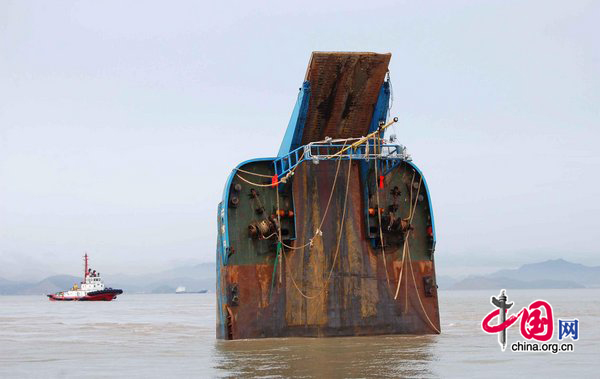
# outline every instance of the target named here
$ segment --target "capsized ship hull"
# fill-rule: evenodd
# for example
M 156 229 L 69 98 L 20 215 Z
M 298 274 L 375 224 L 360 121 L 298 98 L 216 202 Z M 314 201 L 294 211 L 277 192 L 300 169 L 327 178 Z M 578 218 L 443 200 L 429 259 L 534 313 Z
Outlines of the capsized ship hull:
M 440 326 L 434 261 L 435 229 L 431 202 L 425 178 L 401 146 L 386 144 L 382 138 L 388 113 L 389 85 L 385 78 L 390 55 L 369 53 L 313 53 L 307 75 L 277 158 L 252 159 L 241 164 L 230 174 L 218 212 L 217 269 L 217 338 L 227 339 L 302 336 L 321 337 L 326 336 L 440 333 Z M 361 143 L 360 136 L 372 136 Z

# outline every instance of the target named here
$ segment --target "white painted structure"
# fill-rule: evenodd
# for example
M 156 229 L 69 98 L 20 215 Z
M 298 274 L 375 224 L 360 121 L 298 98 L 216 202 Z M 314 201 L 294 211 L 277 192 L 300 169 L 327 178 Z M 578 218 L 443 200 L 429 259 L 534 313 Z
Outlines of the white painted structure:
M 79 287 L 76 283 L 71 290 L 60 292 L 56 295 L 61 295 L 66 298 L 76 298 L 86 296 L 89 292 L 98 291 L 105 289 L 104 283 L 98 273 L 94 276 L 90 276 L 93 274 L 89 273 L 84 279 L 84 281 L 80 283 Z
M 79 284 L 74 284 L 70 290 L 48 295 L 51 300 L 73 300 L 96 301 L 100 300 L 109 301 L 115 299 L 117 295 L 124 293 L 121 289 L 106 288 L 99 273 L 92 269 L 88 268 L 88 257 L 85 253 L 85 259 L 84 280 Z

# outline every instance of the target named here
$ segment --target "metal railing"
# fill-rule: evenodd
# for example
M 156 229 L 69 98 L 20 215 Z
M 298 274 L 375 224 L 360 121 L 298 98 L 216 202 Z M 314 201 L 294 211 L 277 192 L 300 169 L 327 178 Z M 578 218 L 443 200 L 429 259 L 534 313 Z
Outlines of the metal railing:
M 411 159 L 404 146 L 400 145 L 375 145 L 372 140 L 356 147 L 348 148 L 348 145 L 344 145 L 337 143 L 313 143 L 302 146 L 281 157 L 274 159 L 274 164 L 275 172 L 280 179 L 302 162 L 309 160 L 316 164 L 323 160 L 335 160 L 339 159 L 346 160 L 351 159 L 368 161 L 372 159 L 379 159 L 381 170 L 385 175 L 399 165 L 402 161 Z M 345 147 L 347 149 L 340 154 Z

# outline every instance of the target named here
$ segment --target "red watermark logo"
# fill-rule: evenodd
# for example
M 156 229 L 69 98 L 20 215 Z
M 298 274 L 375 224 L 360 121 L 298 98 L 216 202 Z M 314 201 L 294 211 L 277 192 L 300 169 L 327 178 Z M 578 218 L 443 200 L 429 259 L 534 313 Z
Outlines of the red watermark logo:
M 551 304 L 543 300 L 537 300 L 533 302 L 527 307 L 523 307 L 518 313 L 514 313 L 507 317 L 508 310 L 515 304 L 507 301 L 506 291 L 503 289 L 498 297 L 491 297 L 491 304 L 497 308 L 484 317 L 481 325 L 484 332 L 491 334 L 498 334 L 498 340 L 503 352 L 506 348 L 507 344 L 507 330 L 518 321 L 520 325 L 520 333 L 522 337 L 529 341 L 533 340 L 546 343 L 552 339 L 554 332 L 553 310 Z M 578 319 L 572 320 L 558 320 L 559 326 L 559 340 L 569 337 L 574 341 L 578 339 L 579 334 L 578 325 Z M 529 347 L 526 341 L 524 344 L 515 343 L 511 345 L 511 350 L 516 351 L 539 351 L 534 348 L 530 349 L 523 349 L 522 346 Z M 541 351 L 550 351 L 554 353 L 558 352 L 558 346 L 555 348 L 551 346 L 546 349 L 542 346 Z M 571 345 L 571 350 L 565 349 L 559 351 L 572 351 L 572 344 L 568 344 Z

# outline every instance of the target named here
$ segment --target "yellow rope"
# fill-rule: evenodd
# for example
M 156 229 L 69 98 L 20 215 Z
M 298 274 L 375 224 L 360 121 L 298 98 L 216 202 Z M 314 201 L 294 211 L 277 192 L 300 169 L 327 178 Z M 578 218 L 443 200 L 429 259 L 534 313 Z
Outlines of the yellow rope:
M 236 174 L 237 177 L 248 184 L 259 187 L 273 187 L 279 184 L 280 182 L 279 180 L 277 183 L 261 184 L 252 182 L 246 179 L 240 175 L 238 174 Z
M 409 225 L 412 225 L 412 221 L 414 217 L 414 214 L 416 210 L 419 195 L 422 182 L 422 175 L 420 178 L 416 196 L 414 204 L 412 201 L 412 183 L 411 186 L 411 202 L 412 204 Z M 408 277 L 407 282 L 405 288 L 405 301 L 404 314 L 408 313 Z M 412 259 L 410 255 L 410 245 L 408 241 L 406 246 L 408 258 Z M 410 229 L 407 234 L 408 236 L 410 233 Z M 415 173 L 413 170 L 413 178 Z M 412 265 L 411 268 L 412 271 Z
M 288 245 L 282 242 L 282 246 L 283 246 L 291 250 L 300 250 L 305 248 L 310 245 L 311 245 L 312 241 L 312 237 L 310 240 L 309 238 L 309 242 L 301 246 L 296 247 Z
M 296 169 L 301 163 L 297 163 L 281 180 L 279 180 L 275 183 L 261 184 L 252 182 L 246 179 L 240 175 L 236 174 L 237 177 L 243 181 L 251 185 L 259 187 L 276 187 L 283 182 L 285 184 L 288 178 L 291 177 Z M 238 168 L 235 170 L 251 174 L 258 176 L 271 178 L 276 175 L 271 176 L 260 174 L 252 173 L 248 171 L 242 170 Z M 301 162 L 304 156 L 305 152 L 303 151 L 297 162 Z
M 323 216 L 319 225 L 312 238 L 309 239 L 309 242 L 301 246 L 296 247 L 290 246 L 282 242 L 282 245 L 286 247 L 291 250 L 298 250 L 303 249 L 313 244 L 313 240 L 320 234 L 322 226 L 323 225 L 332 199 L 338 176 L 341 163 L 342 159 L 339 159 L 337 165 L 333 183 L 331 189 L 330 194 Z M 344 142 L 344 146 L 347 144 Z
M 238 168 L 235 169 L 235 170 L 243 173 L 252 175 L 260 177 L 271 178 L 272 178 L 273 175 L 269 175 L 257 173 L 252 172 L 248 171 Z
M 278 227 L 277 235 L 279 243 L 282 243 L 282 234 L 281 227 L 280 212 L 279 189 L 275 187 L 276 195 L 276 206 L 277 212 L 276 210 L 277 218 L 277 229 Z M 282 279 L 282 262 L 281 251 L 283 250 L 283 246 L 282 245 L 278 252 L 279 268 L 279 282 L 281 285 Z
M 309 296 L 302 291 L 299 287 L 294 278 L 293 274 L 290 271 L 290 277 L 295 287 L 301 295 L 305 298 L 309 299 L 313 299 L 317 297 L 327 288 L 332 275 L 339 252 L 340 243 L 344 225 L 347 206 L 347 196 L 349 191 L 349 187 L 351 172 L 352 156 L 350 155 L 345 194 L 343 210 L 339 233 L 338 234 L 336 249 L 333 261 L 327 278 L 323 286 L 319 289 L 318 293 L 312 296 Z M 282 248 L 283 253 L 286 260 L 287 260 L 287 256 L 284 249 Z
M 440 329 L 431 321 L 423 304 L 417 285 L 413 267 L 409 244 L 410 230 L 408 230 L 403 247 L 403 254 L 401 268 L 396 293 L 394 299 L 397 299 L 400 288 L 402 276 L 404 268 L 405 256 L 408 256 L 407 263 L 410 268 L 416 295 L 423 313 L 430 325 L 437 333 L 441 333 Z M 414 203 L 414 205 L 411 197 L 411 214 L 409 224 L 410 226 L 412 223 L 418 202 L 418 198 L 420 193 L 420 189 L 422 184 L 422 175 L 419 180 L 419 184 Z M 406 288 L 406 292 L 405 309 L 407 309 L 408 303 L 408 282 Z
M 398 121 L 397 117 L 396 116 L 393 120 L 386 124 L 382 126 L 375 131 L 369 134 L 365 137 L 363 137 L 356 142 L 345 148 L 343 148 L 339 151 L 328 158 L 330 159 L 340 155 L 349 149 L 354 148 L 361 145 L 362 144 L 366 141 L 378 134 L 379 134 L 384 131 L 384 130 Z
M 401 269 L 398 283 L 394 299 L 397 299 L 400 288 L 402 275 L 404 269 L 404 265 L 406 253 L 409 248 L 408 243 L 410 235 L 410 228 L 406 234 L 405 239 L 403 245 L 403 254 L 401 264 Z M 413 205 L 412 192 L 412 184 L 414 180 L 415 173 L 413 171 L 413 177 L 411 181 L 411 189 L 409 213 L 410 217 L 404 220 L 409 221 L 409 228 L 412 223 L 412 220 L 414 216 L 414 210 L 416 209 L 417 203 L 422 181 L 422 176 L 420 179 L 417 194 Z M 407 304 L 407 300 L 405 303 Z
M 275 187 L 276 195 L 277 222 L 278 234 L 278 240 L 282 245 L 279 254 L 279 282 L 281 285 L 282 279 L 282 261 L 281 252 L 284 249 L 283 244 L 281 227 L 280 212 L 279 191 L 278 187 Z M 298 167 L 304 156 L 305 152 L 303 151 L 295 166 L 291 169 L 282 180 L 278 182 L 286 182 L 288 177 L 292 175 L 297 167 Z
M 380 208 L 379 187 L 379 181 L 380 179 L 378 175 L 378 159 L 376 158 L 374 162 L 375 164 L 375 188 L 377 203 L 377 210 L 379 225 L 379 232 L 381 247 L 383 261 L 387 284 L 389 289 L 390 284 L 388 272 L 384 246 L 384 242 L 382 230 L 382 225 Z M 368 140 L 367 143 L 368 146 Z
M 415 171 L 413 171 L 413 175 L 411 180 L 410 189 L 410 200 L 409 213 L 407 217 L 403 219 L 406 220 L 404 221 L 410 220 L 412 213 L 412 195 L 414 179 L 415 175 Z
M 401 284 L 404 266 L 406 251 L 406 241 L 408 238 L 410 231 L 408 231 L 406 237 L 405 241 L 403 245 L 403 253 L 401 263 L 401 268 L 399 276 L 398 283 L 396 291 L 394 298 L 395 300 L 397 299 Z M 412 204 L 412 199 L 411 202 Z
M 418 300 L 424 315 L 431 326 L 438 334 L 441 333 L 441 332 L 430 319 L 426 311 L 422 302 L 421 297 L 419 293 L 414 274 L 414 271 L 412 265 L 412 261 L 409 253 L 408 257 L 409 261 L 409 265 L 411 270 L 413 280 L 415 291 L 417 295 Z
M 403 314 L 407 314 L 408 310 L 408 302 L 409 304 L 408 297 L 408 286 L 409 288 L 408 281 L 408 275 L 407 275 L 405 287 L 405 292 L 404 309 Z M 407 254 L 410 254 L 410 246 L 408 243 L 406 247 L 407 249 Z M 403 263 L 403 267 L 405 266 Z

